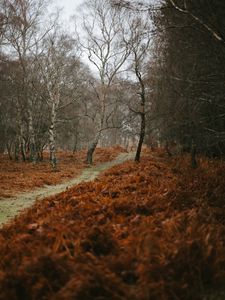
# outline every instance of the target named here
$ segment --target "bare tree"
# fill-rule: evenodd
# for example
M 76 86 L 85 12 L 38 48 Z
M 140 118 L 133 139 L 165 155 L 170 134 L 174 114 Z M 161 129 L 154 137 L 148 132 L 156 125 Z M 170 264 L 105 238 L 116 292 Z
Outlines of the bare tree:
M 24 161 L 26 157 L 25 141 L 24 138 L 25 134 L 24 113 L 28 121 L 28 135 L 29 141 L 30 161 L 36 161 L 35 137 L 33 116 L 34 114 L 32 96 L 32 88 L 31 84 L 32 78 L 32 71 L 31 71 L 33 52 L 36 48 L 38 42 L 43 38 L 43 34 L 40 29 L 41 20 L 46 6 L 46 0 L 22 0 L 20 1 L 4 1 L 5 4 L 3 13 L 8 22 L 7 27 L 4 33 L 5 46 L 7 50 L 12 55 L 13 59 L 17 61 L 20 68 L 20 75 L 18 79 L 20 88 L 18 92 L 17 103 L 17 107 L 19 126 L 18 137 L 21 147 L 21 151 Z M 24 111 L 24 107 L 26 107 L 26 114 Z
M 43 52 L 38 59 L 39 59 L 39 67 L 42 74 L 42 78 L 46 92 L 44 99 L 49 107 L 50 115 L 49 137 L 50 157 L 50 162 L 55 170 L 57 162 L 56 157 L 56 131 L 57 115 L 59 111 L 67 107 L 73 103 L 76 99 L 73 94 L 67 92 L 76 89 L 76 88 L 72 81 L 73 80 L 67 70 L 76 64 L 77 59 L 74 55 L 74 42 L 70 36 L 62 34 L 56 25 L 54 32 L 48 34 L 46 38 L 43 43 Z
M 169 4 L 179 12 L 190 17 L 199 25 L 207 31 L 216 41 L 221 43 L 225 46 L 225 37 L 219 28 L 218 29 L 215 22 L 213 25 L 212 21 L 205 19 L 204 18 L 201 13 L 199 15 L 193 8 L 193 3 L 198 3 L 197 1 L 187 0 L 168 0 Z M 159 0 L 153 0 L 151 4 L 149 4 L 144 1 L 139 1 L 115 0 L 111 0 L 112 5 L 118 8 L 124 8 L 135 11 L 143 12 L 147 12 L 151 13 L 161 9 L 160 6 L 163 2 Z M 211 10 L 212 14 L 211 19 L 214 19 L 213 13 L 213 9 Z M 212 6 L 215 4 L 211 1 L 210 5 Z M 223 8 L 224 10 L 224 3 Z M 200 5 L 201 8 L 201 2 Z
M 95 134 L 93 139 L 89 145 L 87 155 L 87 163 L 92 164 L 93 154 L 103 131 L 109 128 L 108 123 L 112 111 L 108 110 L 109 104 L 110 88 L 129 55 L 130 50 L 127 42 L 123 39 L 121 23 L 122 23 L 122 16 L 118 12 L 110 6 L 110 1 L 106 0 L 101 1 L 93 0 L 85 1 L 83 13 L 82 27 L 85 34 L 80 39 L 80 44 L 82 48 L 86 53 L 90 62 L 92 63 L 96 70 L 99 78 L 99 83 L 93 84 L 94 91 L 98 101 L 98 122 L 96 126 Z
M 140 161 L 141 151 L 145 136 L 146 126 L 146 104 L 147 100 L 146 91 L 146 85 L 144 77 L 145 65 L 148 60 L 149 49 L 151 40 L 151 23 L 148 18 L 143 18 L 143 15 L 134 14 L 129 12 L 128 16 L 128 20 L 129 28 L 132 34 L 131 51 L 130 59 L 131 61 L 131 69 L 133 70 L 136 77 L 139 90 L 137 94 L 139 95 L 140 103 L 137 110 L 129 108 L 140 116 L 141 122 L 138 144 L 136 153 L 135 157 L 135 161 Z
M 0 55 L 1 53 L 1 47 L 3 42 L 4 36 L 4 34 L 6 30 L 7 26 L 9 22 L 6 13 L 5 15 L 6 7 L 6 1 L 2 1 L 0 4 Z

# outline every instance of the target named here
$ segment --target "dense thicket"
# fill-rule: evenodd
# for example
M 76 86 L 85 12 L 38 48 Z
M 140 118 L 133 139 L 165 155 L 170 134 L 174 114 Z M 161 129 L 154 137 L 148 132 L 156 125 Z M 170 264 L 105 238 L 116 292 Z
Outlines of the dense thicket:
M 140 159 L 141 147 L 143 142 L 156 146 L 161 145 L 174 146 L 183 151 L 193 152 L 193 164 L 195 153 L 202 153 L 211 156 L 223 156 L 225 152 L 225 103 L 224 99 L 225 63 L 225 24 L 223 13 L 225 4 L 221 1 L 202 0 L 197 2 L 193 0 L 164 0 L 161 6 L 153 9 L 143 2 L 115 1 L 105 0 L 101 2 L 90 0 L 84 1 L 83 19 L 80 32 L 75 36 L 60 30 L 58 15 L 48 22 L 45 15 L 47 4 L 44 0 L 27 0 L 13 1 L 3 0 L 0 6 L 0 21 L 1 25 L 0 38 L 0 124 L 1 152 L 8 151 L 10 158 L 36 161 L 42 158 L 43 148 L 49 147 L 51 162 L 54 168 L 57 161 L 56 148 L 71 149 L 88 148 L 87 161 L 91 163 L 93 153 L 97 145 L 106 146 L 118 143 L 124 146 L 131 144 L 135 146 L 139 145 L 136 158 Z M 92 76 L 88 67 L 80 61 L 81 52 L 86 54 L 96 71 Z
M 195 1 L 191 0 L 187 1 L 172 1 L 168 0 L 163 3 L 160 15 L 155 16 L 155 23 L 160 31 L 157 37 L 155 55 L 156 60 L 150 69 L 150 74 L 151 82 L 154 86 L 154 92 L 153 96 L 156 109 L 156 113 L 160 115 L 159 124 L 160 133 L 162 141 L 174 144 L 178 144 L 184 150 L 190 151 L 191 148 L 196 147 L 198 152 L 213 156 L 220 156 L 225 154 L 225 101 L 224 97 L 225 87 L 224 83 L 225 79 L 225 45 L 223 37 L 225 36 L 225 21 L 224 17 L 225 5 L 224 1 L 211 1 L 207 0 Z

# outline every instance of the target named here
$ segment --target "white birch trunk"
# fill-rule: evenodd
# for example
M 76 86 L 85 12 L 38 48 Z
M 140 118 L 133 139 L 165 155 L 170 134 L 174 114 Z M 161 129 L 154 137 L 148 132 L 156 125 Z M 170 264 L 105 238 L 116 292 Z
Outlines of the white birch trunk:
M 93 155 L 98 144 L 99 140 L 101 136 L 101 131 L 99 131 L 96 135 L 94 139 L 90 144 L 88 148 L 87 154 L 86 161 L 88 164 L 92 164 L 93 162 Z
M 22 159 L 24 162 L 26 159 L 26 148 L 24 138 L 25 133 L 24 135 L 25 130 L 24 129 L 24 125 L 22 117 L 22 112 L 20 108 L 18 110 L 18 123 L 19 131 L 17 135 L 17 137 L 18 145 L 15 145 L 15 159 L 18 160 L 19 158 L 19 152 L 21 153 Z
M 50 161 L 53 168 L 54 169 L 55 169 L 57 164 L 56 156 L 56 152 L 55 137 L 56 139 L 55 127 L 56 115 L 55 104 L 53 101 L 51 109 L 51 124 L 49 130 L 49 135 L 50 153 Z
M 29 101 L 28 106 L 29 106 L 28 111 L 28 128 L 29 132 L 30 146 L 29 144 L 30 152 L 30 159 L 32 162 L 36 162 L 37 160 L 36 146 L 35 141 L 35 136 L 33 122 L 33 118 L 31 108 L 31 101 Z
M 51 112 L 51 117 L 50 115 L 51 121 L 51 123 L 49 129 L 49 136 L 50 154 L 50 162 L 53 168 L 54 169 L 55 169 L 57 165 L 56 150 L 56 123 L 57 109 L 59 105 L 59 88 L 57 87 L 55 91 L 52 91 L 50 87 L 48 85 L 48 89 L 50 97 Z

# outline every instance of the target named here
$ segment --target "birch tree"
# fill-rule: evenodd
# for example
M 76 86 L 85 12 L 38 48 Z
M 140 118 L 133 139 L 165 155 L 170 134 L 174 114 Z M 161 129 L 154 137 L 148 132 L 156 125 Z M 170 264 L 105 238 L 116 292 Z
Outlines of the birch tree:
M 50 159 L 53 168 L 55 169 L 57 164 L 56 153 L 56 137 L 57 133 L 56 131 L 57 115 L 59 111 L 66 107 L 67 107 L 75 101 L 74 95 L 68 94 L 68 90 L 74 89 L 74 84 L 71 88 L 72 81 L 68 79 L 67 69 L 71 67 L 76 59 L 73 55 L 74 43 L 69 36 L 60 33 L 58 27 L 56 27 L 53 33 L 48 35 L 48 36 L 44 41 L 44 46 L 43 44 L 44 51 L 43 55 L 39 57 L 40 61 L 39 66 L 41 70 L 45 89 L 47 94 L 44 98 L 49 108 L 50 116 L 49 137 Z M 65 90 L 67 90 L 67 95 L 65 95 Z
M 18 61 L 20 69 L 20 75 L 18 79 L 20 88 L 18 91 L 17 103 L 16 104 L 18 115 L 17 113 L 18 124 L 19 122 L 18 138 L 21 148 L 23 160 L 27 159 L 26 158 L 25 139 L 24 141 L 26 123 L 24 125 L 24 113 L 28 121 L 28 130 L 30 158 L 31 161 L 36 161 L 35 134 L 33 116 L 34 115 L 32 97 L 32 86 L 31 88 L 32 74 L 31 67 L 33 62 L 32 58 L 38 43 L 43 37 L 40 28 L 41 23 L 46 4 L 45 0 L 21 0 L 19 1 L 13 0 L 11 1 L 4 1 L 4 15 L 8 22 L 6 30 L 4 33 L 5 46 L 8 52 L 10 53 L 14 60 Z M 26 112 L 24 112 L 24 107 L 26 107 Z
M 128 16 L 128 25 L 132 35 L 130 59 L 131 63 L 131 69 L 134 73 L 137 81 L 138 89 L 137 95 L 139 96 L 140 105 L 136 105 L 137 110 L 129 108 L 134 112 L 140 116 L 140 130 L 138 143 L 135 157 L 135 161 L 140 161 L 141 151 L 145 136 L 146 126 L 146 112 L 147 92 L 145 76 L 146 63 L 148 63 L 150 42 L 151 42 L 151 23 L 148 18 L 145 18 L 141 15 L 130 13 Z
M 89 144 L 87 154 L 87 163 L 91 164 L 93 159 L 93 154 L 100 139 L 102 132 L 110 127 L 107 123 L 110 113 L 108 109 L 110 88 L 113 84 L 116 77 L 120 71 L 126 60 L 129 55 L 129 51 L 130 51 L 128 43 L 123 40 L 121 22 L 122 24 L 122 15 L 110 6 L 110 1 L 106 0 L 101 1 L 93 0 L 89 0 L 84 3 L 83 12 L 82 27 L 84 34 L 80 39 L 80 45 L 87 55 L 89 60 L 95 69 L 98 76 L 99 82 L 93 85 L 94 91 L 98 101 L 98 122 L 95 126 L 95 132 L 93 140 Z

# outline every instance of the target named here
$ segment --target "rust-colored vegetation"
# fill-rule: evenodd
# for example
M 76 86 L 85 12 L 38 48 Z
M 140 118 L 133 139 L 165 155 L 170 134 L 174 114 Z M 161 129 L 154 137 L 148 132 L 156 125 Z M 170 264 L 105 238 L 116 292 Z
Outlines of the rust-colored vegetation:
M 142 159 L 141 163 L 127 162 L 108 171 L 101 177 L 90 183 L 81 184 L 66 192 L 39 202 L 16 219 L 9 225 L 3 227 L 0 232 L 0 300 L 39 300 L 43 299 L 66 300 L 126 300 L 208 299 L 225 299 L 225 186 L 224 182 L 225 164 L 220 162 L 202 159 L 199 168 L 194 170 L 189 167 L 189 157 L 169 159 L 159 154 L 149 154 Z
M 86 165 L 85 161 L 86 155 L 86 151 L 84 150 L 74 153 L 70 152 L 60 151 L 57 155 L 58 162 L 56 170 L 53 170 L 49 162 L 48 153 L 44 153 L 44 160 L 35 164 L 28 162 L 22 162 L 10 161 L 7 155 L 0 155 L 0 197 L 9 197 L 13 195 L 17 192 L 22 192 L 30 190 L 36 187 L 40 187 L 44 185 L 53 185 L 72 178 L 76 177 Z M 119 146 L 117 146 L 110 148 L 96 148 L 95 163 L 101 163 L 112 160 L 120 153 L 125 150 Z

